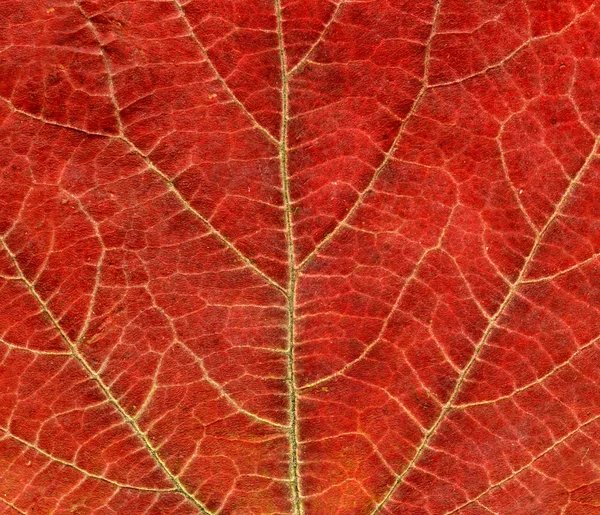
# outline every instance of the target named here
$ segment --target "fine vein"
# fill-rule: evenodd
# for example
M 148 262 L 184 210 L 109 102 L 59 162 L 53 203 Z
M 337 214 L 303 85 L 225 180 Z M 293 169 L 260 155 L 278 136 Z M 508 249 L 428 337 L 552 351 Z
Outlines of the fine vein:
M 10 438 L 35 451 L 49 460 L 78 471 L 85 476 L 91 478 L 108 483 L 119 488 L 155 493 L 160 493 L 173 492 L 178 491 L 174 488 L 166 489 L 157 489 L 140 487 L 123 483 L 109 479 L 100 475 L 92 473 L 76 465 L 76 464 L 59 458 L 42 449 L 36 445 L 25 440 L 11 433 L 5 428 L 0 428 L 0 431 L 4 433 Z
M 466 507 L 474 503 L 478 503 L 481 498 L 482 498 L 490 492 L 500 487 L 523 472 L 529 469 L 539 460 L 545 456 L 557 447 L 565 442 L 584 429 L 600 420 L 600 415 L 597 415 L 584 423 L 572 431 L 563 436 L 542 452 L 537 455 L 527 463 L 512 473 L 507 477 L 495 483 L 490 486 L 476 497 L 444 515 L 452 515 L 457 513 Z
M 14 106 L 12 102 L 1 96 L 0 100 L 5 102 L 14 112 L 45 124 L 75 131 L 83 134 L 108 138 L 120 141 L 124 143 L 130 148 L 132 152 L 145 161 L 149 170 L 161 178 L 167 187 L 178 199 L 182 204 L 186 210 L 192 214 L 202 222 L 207 228 L 211 235 L 215 236 L 225 246 L 235 253 L 236 256 L 251 270 L 262 278 L 267 283 L 282 293 L 286 294 L 286 289 L 282 288 L 278 283 L 264 272 L 249 258 L 244 254 L 231 242 L 211 224 L 211 222 L 198 212 L 174 185 L 170 178 L 155 165 L 146 154 L 145 154 L 130 140 L 122 134 L 116 135 L 112 135 L 104 133 L 86 131 L 74 126 L 58 123 L 19 109 Z
M 329 29 L 333 24 L 343 3 L 346 1 L 344 0 L 339 0 L 336 6 L 333 11 L 331 16 L 329 20 L 325 25 L 319 36 L 304 55 L 287 73 L 288 77 L 294 74 L 298 71 L 301 70 L 303 65 L 305 64 L 312 54 L 322 41 Z
M 323 247 L 327 246 L 346 224 L 362 203 L 364 199 L 372 190 L 377 179 L 393 155 L 400 141 L 408 123 L 415 113 L 427 91 L 462 83 L 472 78 L 483 75 L 504 65 L 515 56 L 537 41 L 553 38 L 562 34 L 592 10 L 594 3 L 586 10 L 578 15 L 559 31 L 530 39 L 511 52 L 501 60 L 476 73 L 454 81 L 432 84 L 428 83 L 429 64 L 431 51 L 431 43 L 435 34 L 435 27 L 441 4 L 441 0 L 436 5 L 431 33 L 426 43 L 425 56 L 425 69 L 422 87 L 417 95 L 409 112 L 401 124 L 397 134 L 389 149 L 384 155 L 382 162 L 375 171 L 370 182 L 358 197 L 344 217 L 330 233 L 318 243 L 314 249 L 303 260 L 299 266 L 299 270 L 303 269 L 318 253 Z
M 113 87 L 109 64 L 94 26 L 88 18 L 84 15 L 98 41 L 105 64 L 120 132 L 118 136 L 89 132 L 78 128 L 49 121 L 41 117 L 16 109 L 10 101 L 3 99 L 17 112 L 43 122 L 89 134 L 112 138 L 123 142 L 145 161 L 149 169 L 160 177 L 188 211 L 192 213 L 206 225 L 211 233 L 230 249 L 250 268 L 286 296 L 288 316 L 287 361 L 287 379 L 290 403 L 290 480 L 294 515 L 303 515 L 299 477 L 297 415 L 297 389 L 294 371 L 294 333 L 295 289 L 300 270 L 327 245 L 355 213 L 389 161 L 403 134 L 407 123 L 412 117 L 429 88 L 447 86 L 459 81 L 429 86 L 427 80 L 431 42 L 434 36 L 437 17 L 440 9 L 441 0 L 437 3 L 430 35 L 426 43 L 424 76 L 422 85 L 409 112 L 399 127 L 397 135 L 373 175 L 370 182 L 336 228 L 296 267 L 295 260 L 292 219 L 292 206 L 287 165 L 288 155 L 287 143 L 289 100 L 289 75 L 295 72 L 320 42 L 324 33 L 334 20 L 343 0 L 337 6 L 323 33 L 297 65 L 287 72 L 280 0 L 275 0 L 281 74 L 281 134 L 279 140 L 272 136 L 254 117 L 237 98 L 209 58 L 206 50 L 198 39 L 180 4 L 173 0 L 192 37 L 218 81 L 249 119 L 254 127 L 279 149 L 280 167 L 284 207 L 284 217 L 288 256 L 289 274 L 287 287 L 283 288 L 261 270 L 203 217 L 183 196 L 174 186 L 170 179 L 152 163 L 150 159 L 125 136 Z M 585 163 L 571 181 L 552 214 L 537 236 L 519 274 L 497 311 L 491 318 L 469 362 L 461 372 L 454 389 L 435 422 L 425 435 L 413 458 L 375 509 L 375 514 L 383 507 L 406 476 L 415 466 L 425 450 L 431 438 L 448 413 L 456 407 L 454 403 L 466 378 L 502 314 L 517 294 L 518 288 L 527 283 L 525 276 L 544 235 L 560 214 L 569 197 L 597 152 L 600 140 L 597 139 Z M 132 428 L 161 468 L 174 484 L 174 491 L 178 491 L 203 513 L 210 514 L 207 510 L 166 466 L 134 418 L 130 417 L 100 377 L 81 354 L 37 292 L 33 283 L 25 277 L 16 259 L 4 241 L 0 239 L 0 243 L 13 261 L 18 275 L 68 346 L 73 356 L 99 386 L 108 399 Z M 523 49 L 524 45 L 505 58 L 497 67 Z M 23 514 L 7 501 L 0 498 L 4 503 Z
M 1 497 L 0 496 L 0 501 L 14 511 L 22 515 L 28 515 L 23 511 L 22 511 L 19 509 L 13 504 L 6 500 Z

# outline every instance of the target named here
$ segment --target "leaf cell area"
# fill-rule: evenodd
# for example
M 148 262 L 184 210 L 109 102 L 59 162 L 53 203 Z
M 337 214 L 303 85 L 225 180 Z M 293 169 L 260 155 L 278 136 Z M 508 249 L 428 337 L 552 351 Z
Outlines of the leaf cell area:
M 3 0 L 0 4 L 0 515 L 599 515 L 600 508 L 600 1 L 582 0 Z

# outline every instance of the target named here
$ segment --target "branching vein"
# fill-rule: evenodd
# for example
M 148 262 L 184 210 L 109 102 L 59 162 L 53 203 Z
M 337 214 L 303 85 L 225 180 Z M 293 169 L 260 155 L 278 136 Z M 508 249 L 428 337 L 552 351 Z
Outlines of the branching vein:
M 120 488 L 147 492 L 158 493 L 173 492 L 178 491 L 174 488 L 166 489 L 157 489 L 140 487 L 119 482 L 93 473 L 81 468 L 75 464 L 57 457 L 42 449 L 38 446 L 23 439 L 13 434 L 5 428 L 0 428 L 0 431 L 4 433 L 6 436 L 35 451 L 49 460 L 73 469 L 87 477 L 99 480 L 110 484 L 116 487 Z
M 435 31 L 438 14 L 440 10 L 441 0 L 439 0 L 436 5 L 430 33 L 425 46 L 425 59 L 424 74 L 420 91 L 417 94 L 411 108 L 401 124 L 395 137 L 387 152 L 384 155 L 382 161 L 373 174 L 369 183 L 365 189 L 360 193 L 354 203 L 343 218 L 337 225 L 334 230 L 319 242 L 312 251 L 303 260 L 297 268 L 301 270 L 317 255 L 324 246 L 328 245 L 353 216 L 363 202 L 365 198 L 372 190 L 378 178 L 392 157 L 404 133 L 406 126 L 413 116 L 429 88 L 428 81 L 429 66 L 432 41 L 435 35 Z
M 328 31 L 335 21 L 340 10 L 345 0 L 339 0 L 336 6 L 333 11 L 331 16 L 329 20 L 325 25 L 319 36 L 316 40 L 311 46 L 305 54 L 298 62 L 297 64 L 290 69 L 287 73 L 288 77 L 292 76 L 294 74 L 301 69 L 322 41 Z
M 459 376 L 452 393 L 444 406 L 435 422 L 427 432 L 422 442 L 411 461 L 406 468 L 397 478 L 391 488 L 377 506 L 373 514 L 377 513 L 387 502 L 391 497 L 393 493 L 407 475 L 414 467 L 427 447 L 430 440 L 448 413 L 454 409 L 455 402 L 460 392 L 464 382 L 493 331 L 498 321 L 517 294 L 523 283 L 530 266 L 542 241 L 544 236 L 562 212 L 569 198 L 584 174 L 592 160 L 595 159 L 600 145 L 600 137 L 595 142 L 592 149 L 585 162 L 576 175 L 573 177 L 551 215 L 539 233 L 525 260 L 518 277 L 511 287 L 495 314 L 491 317 L 471 358 Z
M 238 98 L 228 85 L 226 81 L 218 71 L 216 67 L 210 58 L 207 51 L 197 37 L 194 30 L 185 13 L 183 8 L 177 0 L 172 0 L 176 7 L 188 29 L 191 37 L 198 47 L 209 67 L 221 85 L 237 106 L 241 109 L 251 122 L 253 126 L 257 129 L 274 145 L 279 146 L 280 142 L 274 137 L 270 133 L 266 128 L 261 125 Z
M 108 387 L 80 352 L 76 344 L 72 341 L 36 290 L 34 285 L 27 279 L 20 266 L 16 257 L 7 245 L 4 239 L 0 238 L 0 243 L 12 262 L 14 266 L 18 276 L 25 285 L 42 310 L 71 351 L 72 355 L 80 364 L 91 379 L 95 381 L 105 396 L 126 422 L 130 425 L 145 447 L 152 456 L 157 464 L 170 479 L 174 485 L 175 490 L 182 494 L 191 503 L 199 509 L 204 515 L 210 515 L 210 513 L 201 502 L 197 500 L 194 496 L 183 484 L 180 480 L 166 465 L 159 455 L 147 436 L 141 429 L 136 420 L 129 415 L 114 396 Z

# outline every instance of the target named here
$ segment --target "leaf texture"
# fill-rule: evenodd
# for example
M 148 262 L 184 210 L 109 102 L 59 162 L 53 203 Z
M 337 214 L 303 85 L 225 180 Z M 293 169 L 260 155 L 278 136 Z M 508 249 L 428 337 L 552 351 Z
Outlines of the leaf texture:
M 600 76 L 600 3 L 582 0 L 2 0 L 0 10 L 0 514 L 237 515 L 600 515 Z

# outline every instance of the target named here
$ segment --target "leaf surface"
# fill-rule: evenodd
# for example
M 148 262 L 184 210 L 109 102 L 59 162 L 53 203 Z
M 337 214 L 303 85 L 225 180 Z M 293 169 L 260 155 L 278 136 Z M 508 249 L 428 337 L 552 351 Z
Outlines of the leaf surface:
M 0 514 L 505 515 L 600 514 L 600 160 L 600 5 L 590 0 L 80 0 L 5 0 L 0 9 Z

